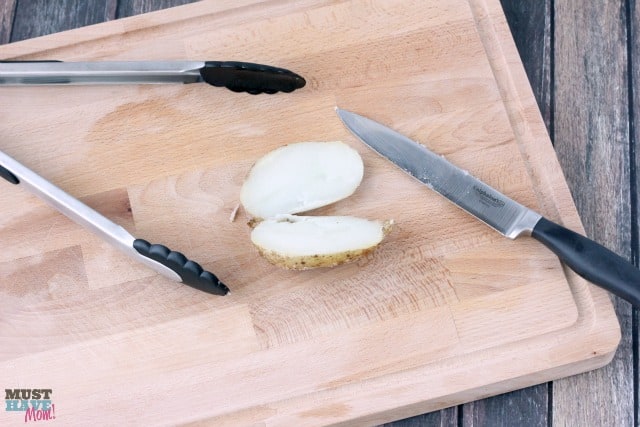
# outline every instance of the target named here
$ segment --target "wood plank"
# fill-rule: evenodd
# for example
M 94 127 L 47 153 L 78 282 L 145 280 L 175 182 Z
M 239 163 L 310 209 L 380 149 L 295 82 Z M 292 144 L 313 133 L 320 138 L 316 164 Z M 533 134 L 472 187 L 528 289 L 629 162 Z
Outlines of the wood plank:
M 542 0 L 531 2 L 516 0 L 500 0 L 513 37 L 543 118 L 548 130 L 551 130 L 552 110 L 552 71 L 551 67 L 552 61 L 552 45 L 551 41 L 553 29 L 552 25 L 551 0 Z
M 549 426 L 548 413 L 549 415 L 547 384 L 531 387 L 463 405 L 463 426 L 514 426 L 545 427 Z
M 0 44 L 3 44 L 9 42 L 11 33 L 11 28 L 13 24 L 13 19 L 15 10 L 16 0 L 6 0 L 0 3 Z
M 122 18 L 150 12 L 176 6 L 192 3 L 199 0 L 118 0 L 116 18 Z
M 631 257 L 631 240 L 629 114 L 628 105 L 626 8 L 624 1 L 612 1 L 601 3 L 555 0 L 555 94 L 554 140 L 558 155 L 588 235 L 623 256 Z M 625 302 L 616 299 L 616 307 L 623 333 L 623 338 L 614 361 L 605 368 L 582 375 L 553 382 L 553 421 L 555 425 L 634 425 L 634 373 L 632 343 L 632 308 Z
M 631 177 L 632 228 L 631 245 L 631 256 L 637 267 L 640 263 L 640 196 L 639 192 L 640 186 L 640 151 L 638 143 L 640 139 L 640 48 L 639 44 L 640 38 L 640 4 L 635 0 L 628 2 L 629 8 L 627 21 L 629 34 L 628 43 L 630 59 L 629 71 L 632 89 L 630 101 L 631 115 L 630 153 L 632 162 L 630 171 Z M 640 354 L 640 330 L 638 324 L 638 310 L 634 310 L 633 317 L 633 337 L 635 346 L 632 350 L 636 355 Z M 636 425 L 640 417 L 640 404 L 636 393 L 635 414 Z M 633 377 L 638 390 L 639 368 L 637 358 Z
M 48 0 L 32 0 L 18 2 L 15 12 L 15 22 L 12 29 L 11 38 L 12 42 L 31 38 L 110 20 L 115 17 L 117 0 L 88 0 L 84 1 L 68 0 L 58 0 L 53 2 Z
M 382 424 L 383 427 L 458 427 L 458 407 L 453 407 L 447 409 L 420 415 L 389 423 Z

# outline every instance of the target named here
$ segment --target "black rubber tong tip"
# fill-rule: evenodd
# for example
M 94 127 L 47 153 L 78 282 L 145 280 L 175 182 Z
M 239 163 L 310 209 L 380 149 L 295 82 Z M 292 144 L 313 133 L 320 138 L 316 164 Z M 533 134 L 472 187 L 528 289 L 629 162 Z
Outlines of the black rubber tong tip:
M 143 239 L 136 239 L 133 243 L 134 249 L 142 255 L 162 264 L 177 273 L 182 279 L 183 283 L 192 287 L 211 294 L 220 295 L 226 295 L 229 291 L 228 287 L 221 282 L 213 273 L 206 271 L 197 263 L 186 258 L 182 253 L 171 250 L 164 245 L 156 244 L 151 244 L 147 241 Z
M 0 165 L 0 177 L 4 178 L 5 179 L 9 182 L 16 185 L 20 183 L 19 179 L 15 176 L 12 172 Z
M 245 62 L 225 61 L 207 61 L 204 66 L 200 71 L 203 80 L 212 85 L 218 87 L 225 87 L 235 92 L 246 92 L 250 94 L 262 94 L 260 93 L 273 94 L 279 92 L 284 92 L 288 93 L 305 86 L 306 82 L 304 78 L 295 73 L 286 69 L 265 65 Z

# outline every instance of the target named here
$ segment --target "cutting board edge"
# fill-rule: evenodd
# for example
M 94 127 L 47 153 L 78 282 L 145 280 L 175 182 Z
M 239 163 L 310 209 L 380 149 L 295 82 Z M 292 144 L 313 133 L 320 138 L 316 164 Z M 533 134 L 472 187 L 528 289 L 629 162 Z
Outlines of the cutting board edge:
M 391 422 L 472 402 L 477 400 L 496 396 L 516 390 L 534 386 L 601 368 L 609 364 L 615 355 L 615 351 L 589 359 L 584 359 L 577 363 L 570 362 L 565 366 L 560 366 L 537 372 L 535 376 L 535 382 L 531 382 L 531 376 L 527 375 L 520 378 L 512 378 L 508 380 L 492 384 L 486 384 L 474 389 L 467 390 L 459 393 L 428 401 L 418 402 L 413 405 L 410 404 L 406 407 L 391 409 L 382 413 L 378 416 L 374 414 L 360 418 L 349 420 L 342 424 L 346 426 L 352 423 L 370 425 Z M 443 400 L 451 403 L 442 404 Z
M 585 235 L 583 226 L 537 103 L 501 5 L 498 0 L 469 0 L 476 22 L 478 30 L 486 51 L 519 147 L 527 165 L 534 163 L 535 167 L 528 166 L 529 175 L 533 181 L 542 214 Z M 612 331 L 619 334 L 620 325 L 610 298 L 600 298 L 593 294 L 607 293 L 565 267 L 566 279 L 575 297 L 580 316 L 585 316 L 607 322 Z
M 198 0 L 196 2 L 126 17 L 62 31 L 28 39 L 13 42 L 0 46 L 0 60 L 42 59 L 47 60 L 65 60 L 65 58 L 56 57 L 56 51 L 67 47 L 95 41 L 123 34 L 147 29 L 163 25 L 175 23 L 208 15 L 236 10 L 264 3 L 265 0 Z M 90 52 L 86 59 L 75 59 L 78 60 L 97 60 L 96 55 Z M 211 60 L 214 58 L 174 58 L 173 59 Z M 306 0 L 298 3 L 317 3 L 317 0 Z M 173 58 L 141 58 L 139 59 L 172 59 Z M 32 57 L 44 52 L 45 56 Z M 168 9 L 172 13 L 167 13 Z
M 578 322 L 571 328 L 567 328 L 553 341 L 555 345 L 549 349 L 531 344 L 532 353 L 541 358 L 561 357 L 571 354 L 562 364 L 541 370 L 534 369 L 529 358 L 522 358 L 518 342 L 511 346 L 510 351 L 501 353 L 495 358 L 484 358 L 482 364 L 469 364 L 467 369 L 462 368 L 438 378 L 427 366 L 382 376 L 360 383 L 340 387 L 315 393 L 313 399 L 306 395 L 278 402 L 265 402 L 264 406 L 268 407 L 274 412 L 265 418 L 252 418 L 251 422 L 263 422 L 267 425 L 281 426 L 298 425 L 377 425 L 447 408 L 461 404 L 601 368 L 611 362 L 618 344 L 619 336 L 613 336 L 605 322 L 586 323 Z M 434 395 L 434 383 L 446 384 L 446 388 L 460 378 L 464 379 L 459 391 Z M 202 419 L 197 421 L 224 425 L 240 418 L 237 413 L 232 412 L 221 416 Z M 511 369 L 495 382 L 484 382 L 486 372 L 500 372 L 506 364 Z M 583 345 L 585 341 L 599 343 L 597 347 L 585 348 L 583 352 L 575 352 L 577 346 Z M 472 388 L 465 388 L 468 378 L 480 377 L 477 385 Z M 396 407 L 392 402 L 403 396 L 404 406 Z M 466 356 L 471 362 L 479 360 L 471 354 Z M 252 408 L 244 408 L 243 412 L 251 412 Z M 395 396 L 393 400 L 387 399 L 387 395 Z M 604 293 L 600 297 L 608 298 Z

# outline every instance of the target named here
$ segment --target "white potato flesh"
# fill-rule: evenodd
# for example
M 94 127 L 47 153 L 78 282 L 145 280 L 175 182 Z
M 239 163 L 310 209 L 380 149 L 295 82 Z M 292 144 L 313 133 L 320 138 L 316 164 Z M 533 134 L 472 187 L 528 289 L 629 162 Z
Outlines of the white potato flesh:
M 255 218 L 265 219 L 281 214 L 290 214 L 303 212 L 327 205 L 348 197 L 356 190 L 363 178 L 363 162 L 358 152 L 349 146 L 339 141 L 332 142 L 300 142 L 281 147 L 270 152 L 258 160 L 252 168 L 241 189 L 240 200 L 245 210 Z
M 272 263 L 281 267 L 300 270 L 319 267 L 329 267 L 356 260 L 374 249 L 384 238 L 391 228 L 392 221 L 373 221 L 365 219 L 347 216 L 307 216 L 282 215 L 262 221 L 254 228 L 251 234 L 252 241 L 264 257 Z

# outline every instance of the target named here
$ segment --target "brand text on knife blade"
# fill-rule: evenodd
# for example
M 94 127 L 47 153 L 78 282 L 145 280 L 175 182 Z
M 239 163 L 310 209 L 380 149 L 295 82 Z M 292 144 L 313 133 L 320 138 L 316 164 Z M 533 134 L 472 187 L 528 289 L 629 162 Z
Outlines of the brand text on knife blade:
M 506 203 L 504 201 L 496 197 L 485 190 L 479 187 L 474 185 L 473 188 L 476 193 L 480 198 L 480 202 L 488 206 L 499 208 L 503 207 Z

